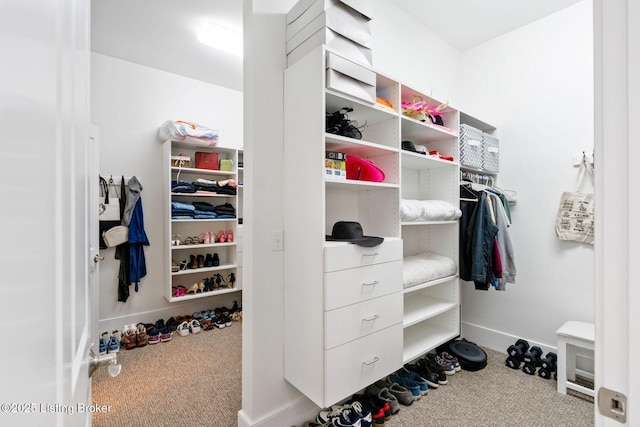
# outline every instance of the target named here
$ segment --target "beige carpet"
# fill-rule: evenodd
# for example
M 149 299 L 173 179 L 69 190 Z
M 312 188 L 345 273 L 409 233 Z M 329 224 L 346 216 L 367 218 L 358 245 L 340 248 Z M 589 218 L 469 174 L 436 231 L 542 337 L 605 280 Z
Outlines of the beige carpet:
M 123 369 L 117 378 L 110 378 L 105 368 L 100 368 L 93 374 L 93 403 L 100 405 L 111 405 L 110 413 L 93 415 L 93 425 L 97 427 L 170 426 L 201 426 L 232 427 L 237 425 L 237 413 L 241 407 L 241 335 L 242 323 L 234 322 L 231 327 L 202 332 L 198 334 L 182 337 L 175 333 L 171 341 L 128 350 L 122 349 L 118 357 Z
M 237 425 L 237 412 L 241 406 L 241 324 L 235 322 L 230 328 L 209 331 L 186 337 L 174 336 L 172 341 L 121 352 L 122 373 L 116 378 L 110 378 L 104 368 L 99 369 L 93 376 L 93 399 L 95 404 L 112 406 L 108 414 L 94 414 L 93 425 L 97 427 L 164 426 L 197 426 L 232 427 Z M 556 393 L 556 380 L 547 380 L 508 368 L 504 363 L 506 354 L 485 349 L 489 358 L 488 367 L 478 372 L 461 371 L 449 378 L 449 384 L 435 389 L 409 407 L 403 407 L 398 414 L 385 423 L 385 427 L 469 427 L 514 427 L 521 426 L 584 427 L 593 425 L 593 400 L 578 393 L 564 396 Z

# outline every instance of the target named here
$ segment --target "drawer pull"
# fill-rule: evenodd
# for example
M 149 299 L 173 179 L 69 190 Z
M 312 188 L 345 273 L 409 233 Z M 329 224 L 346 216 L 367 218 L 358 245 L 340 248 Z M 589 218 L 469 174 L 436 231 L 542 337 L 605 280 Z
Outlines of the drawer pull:
M 379 358 L 377 356 L 375 357 L 370 361 L 368 362 L 363 362 L 364 365 L 371 365 L 377 362 L 378 360 L 379 362 Z
M 374 282 L 364 283 L 363 282 L 362 286 L 376 286 L 374 285 L 379 284 L 379 281 L 372 281 Z
M 377 315 L 374 315 L 368 318 L 364 318 L 363 321 L 370 322 L 368 321 L 373 321 L 379 318 L 379 315 L 375 314 Z
M 379 255 L 378 251 L 373 253 L 369 253 L 371 254 L 367 253 L 363 254 L 363 256 L 369 257 L 373 257 Z

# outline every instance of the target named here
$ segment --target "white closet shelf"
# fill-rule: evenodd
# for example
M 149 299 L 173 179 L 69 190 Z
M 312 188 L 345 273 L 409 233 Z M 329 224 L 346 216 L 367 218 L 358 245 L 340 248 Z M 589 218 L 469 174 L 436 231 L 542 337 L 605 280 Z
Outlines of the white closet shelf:
M 441 225 L 454 224 L 458 224 L 458 220 L 449 220 L 447 221 L 421 221 L 407 222 L 403 222 L 402 221 L 401 226 L 413 226 L 432 225 Z
M 224 198 L 237 197 L 237 194 L 205 194 L 199 193 L 201 194 L 191 193 L 171 193 L 171 196 L 194 197 L 213 197 Z
M 326 93 L 326 112 L 332 113 L 343 108 L 351 108 L 354 110 L 348 113 L 349 119 L 358 121 L 359 125 L 367 124 L 372 125 L 385 121 L 397 119 L 398 113 L 378 106 L 375 104 L 362 101 L 343 93 L 339 93 L 327 88 Z M 366 110 L 366 117 L 362 114 Z
M 368 181 L 348 180 L 343 180 L 327 178 L 325 176 L 325 182 L 328 188 L 345 188 L 349 186 L 353 186 L 356 190 L 364 190 L 376 188 L 400 188 L 399 184 L 385 183 L 380 183 Z
M 216 218 L 214 219 L 172 219 L 171 222 L 174 223 L 187 223 L 192 222 L 190 223 L 209 222 L 221 222 L 236 221 L 237 218 Z
M 208 272 L 213 272 L 222 270 L 226 270 L 238 267 L 236 264 L 221 264 L 220 266 L 200 268 L 188 269 L 176 272 L 171 272 L 171 276 L 177 276 L 194 274 Z
M 404 294 L 406 294 L 417 291 L 447 282 L 459 278 L 458 274 L 442 278 L 431 281 L 425 282 L 421 284 L 404 289 Z
M 404 300 L 404 311 L 403 326 L 406 328 L 450 310 L 454 309 L 459 306 L 457 303 L 428 296 L 419 294 L 416 294 Z
M 185 245 L 175 245 L 171 246 L 171 250 L 182 250 L 195 249 L 197 250 L 203 248 L 213 248 L 218 247 L 233 246 L 238 244 L 235 242 L 226 242 L 224 243 L 205 244 Z
M 409 152 L 403 149 L 401 160 L 403 168 L 423 170 L 421 169 L 432 169 L 442 167 L 456 167 L 460 164 L 456 161 L 443 160 L 437 157 Z
M 402 117 L 402 136 L 403 140 L 411 140 L 415 143 L 420 144 L 420 141 L 433 141 L 450 140 L 454 145 L 458 136 L 457 131 L 429 123 L 420 121 L 404 115 Z
M 381 151 L 386 152 L 397 152 L 400 150 L 396 147 L 392 147 L 347 137 L 330 133 L 325 133 L 326 148 L 328 151 L 347 152 L 348 154 L 362 157 L 366 157 L 375 154 L 379 155 Z
M 420 324 L 404 329 L 404 341 L 403 362 L 407 363 L 420 356 L 430 349 L 434 348 L 458 336 L 457 332 L 453 333 L 451 329 L 438 326 L 433 324 L 425 325 Z
M 243 289 L 239 288 L 227 288 L 225 289 L 217 290 L 206 292 L 202 292 L 195 294 L 190 294 L 178 297 L 173 297 L 173 296 L 169 298 L 169 302 L 176 302 L 196 299 L 213 296 L 214 295 L 219 295 L 232 293 L 239 292 Z
M 205 150 L 214 151 L 230 155 L 234 155 L 237 149 L 233 148 L 225 147 L 217 145 L 210 145 L 206 142 L 202 142 L 200 143 L 196 141 L 192 142 L 184 142 L 182 141 L 170 140 L 172 147 L 180 149 L 195 150 Z
M 466 171 L 475 172 L 485 175 L 497 176 L 498 174 L 499 173 L 493 172 L 491 172 L 481 168 L 477 168 L 461 165 L 460 166 L 461 169 Z
M 227 175 L 231 176 L 236 175 L 236 171 L 227 171 L 213 170 L 205 169 L 178 167 L 172 166 L 171 169 L 172 172 L 179 172 L 182 174 L 187 174 L 210 175 L 216 175 L 221 176 L 219 175 L 227 176 Z

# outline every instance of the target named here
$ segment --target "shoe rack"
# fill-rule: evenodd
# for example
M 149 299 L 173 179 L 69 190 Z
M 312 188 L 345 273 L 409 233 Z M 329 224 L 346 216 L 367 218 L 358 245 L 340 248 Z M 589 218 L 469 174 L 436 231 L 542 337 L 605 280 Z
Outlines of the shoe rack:
M 163 143 L 163 188 L 165 188 L 164 213 L 165 223 L 164 231 L 165 261 L 165 297 L 170 303 L 237 292 L 241 291 L 241 282 L 238 278 L 238 200 L 240 192 L 236 190 L 236 194 L 192 193 L 184 193 L 172 192 L 172 181 L 196 182 L 199 178 L 213 181 L 238 180 L 238 150 L 234 148 L 202 146 L 170 140 Z M 205 202 L 213 206 L 229 204 L 235 208 L 235 216 L 231 218 L 172 218 L 172 201 L 190 204 L 196 202 Z M 195 151 L 206 152 L 217 152 L 219 159 L 229 159 L 233 161 L 233 167 L 231 171 L 201 169 L 195 168 Z M 172 165 L 170 157 L 179 155 L 191 158 L 190 164 L 182 167 Z

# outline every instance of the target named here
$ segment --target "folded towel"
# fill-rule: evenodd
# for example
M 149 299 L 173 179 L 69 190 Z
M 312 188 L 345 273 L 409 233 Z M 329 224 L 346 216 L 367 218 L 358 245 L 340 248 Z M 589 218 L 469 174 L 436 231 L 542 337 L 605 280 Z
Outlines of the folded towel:
M 450 258 L 428 251 L 416 255 L 404 257 L 403 262 L 403 287 L 407 288 L 438 279 L 456 274 L 457 268 L 455 261 Z
M 407 222 L 428 221 L 439 221 L 456 220 L 461 217 L 462 213 L 460 209 L 447 202 L 439 200 L 410 200 L 402 199 L 400 209 L 401 221 Z

